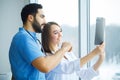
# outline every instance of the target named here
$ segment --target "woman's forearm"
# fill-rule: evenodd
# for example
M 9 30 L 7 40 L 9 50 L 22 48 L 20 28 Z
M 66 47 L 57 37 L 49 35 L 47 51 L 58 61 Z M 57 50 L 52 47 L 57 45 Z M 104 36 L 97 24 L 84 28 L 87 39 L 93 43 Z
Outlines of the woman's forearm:
M 96 51 L 97 50 L 93 50 L 93 51 L 89 53 L 89 54 L 85 56 L 80 59 L 80 67 L 81 67 L 92 59 L 97 55 L 98 55 Z
M 102 55 L 100 56 L 104 55 L 102 54 L 104 51 L 104 43 L 100 44 L 102 45 L 97 46 L 94 50 L 84 57 L 80 59 L 80 65 L 81 67 L 85 64 L 92 59 L 97 55 Z M 102 60 L 101 59 L 99 60 L 98 61 L 95 66 L 96 66 L 95 69 L 97 68 L 97 64 L 98 66 L 100 62 L 101 63 Z M 101 56 L 101 58 L 102 58 L 102 57 Z
M 99 58 L 97 62 L 93 65 L 93 68 L 96 72 L 100 66 L 103 62 L 105 58 L 104 52 L 103 54 L 99 55 Z

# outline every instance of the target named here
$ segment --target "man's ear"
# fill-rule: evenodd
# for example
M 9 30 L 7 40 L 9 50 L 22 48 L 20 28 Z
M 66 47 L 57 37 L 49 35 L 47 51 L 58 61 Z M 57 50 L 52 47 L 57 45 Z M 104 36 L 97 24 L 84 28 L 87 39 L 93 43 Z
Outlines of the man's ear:
M 34 19 L 33 15 L 28 15 L 28 20 L 31 22 L 33 22 Z

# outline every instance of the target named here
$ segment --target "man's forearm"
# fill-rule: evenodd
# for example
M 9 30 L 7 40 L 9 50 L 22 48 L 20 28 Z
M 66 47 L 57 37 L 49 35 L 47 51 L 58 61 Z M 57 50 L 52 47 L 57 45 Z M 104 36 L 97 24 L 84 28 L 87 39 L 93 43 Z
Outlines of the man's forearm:
M 63 57 L 66 51 L 62 49 L 58 50 L 55 54 L 50 56 L 40 57 L 36 59 L 32 62 L 32 65 L 38 69 L 39 70 L 46 73 L 48 72 L 57 66 Z
M 59 50 L 55 53 L 55 54 L 50 56 L 46 56 L 46 58 L 48 58 L 46 62 L 46 63 L 49 67 L 50 68 L 52 69 L 59 64 L 64 55 L 66 51 L 61 49 Z

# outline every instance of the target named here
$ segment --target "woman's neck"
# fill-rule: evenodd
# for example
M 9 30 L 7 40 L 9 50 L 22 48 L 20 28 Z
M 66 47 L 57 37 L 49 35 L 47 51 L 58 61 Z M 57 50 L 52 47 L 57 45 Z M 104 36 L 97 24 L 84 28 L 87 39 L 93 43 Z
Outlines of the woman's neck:
M 54 54 L 58 49 L 58 45 L 51 44 L 50 47 L 51 52 Z M 65 55 L 64 58 L 68 60 L 68 59 Z
M 50 49 L 52 52 L 56 52 L 58 49 L 58 45 L 54 45 L 52 44 L 50 45 Z

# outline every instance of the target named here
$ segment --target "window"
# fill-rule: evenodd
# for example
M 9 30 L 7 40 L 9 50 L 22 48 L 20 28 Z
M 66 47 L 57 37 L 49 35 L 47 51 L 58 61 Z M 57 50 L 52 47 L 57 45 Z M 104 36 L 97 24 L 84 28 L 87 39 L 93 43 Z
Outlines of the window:
M 99 76 L 93 80 L 119 80 L 120 78 L 120 68 L 119 70 L 120 66 L 120 34 L 119 36 L 120 32 L 120 10 L 117 9 L 120 7 L 119 2 L 120 4 L 120 1 L 118 0 L 90 0 L 90 34 L 91 32 L 90 39 L 90 49 L 93 49 L 95 47 L 94 42 L 94 37 L 95 37 L 94 35 L 95 31 L 96 19 L 99 17 L 101 17 L 105 19 L 105 37 L 106 49 L 105 47 L 106 53 L 106 58 L 104 62 L 100 68 L 100 76 Z M 90 63 L 92 64 L 97 59 L 95 59 Z
M 38 3 L 41 3 L 43 6 L 44 11 L 46 18 L 47 22 L 52 21 L 54 21 L 61 25 L 63 32 L 63 41 L 70 41 L 73 45 L 73 51 L 77 57 L 78 55 L 78 0 L 38 0 Z

